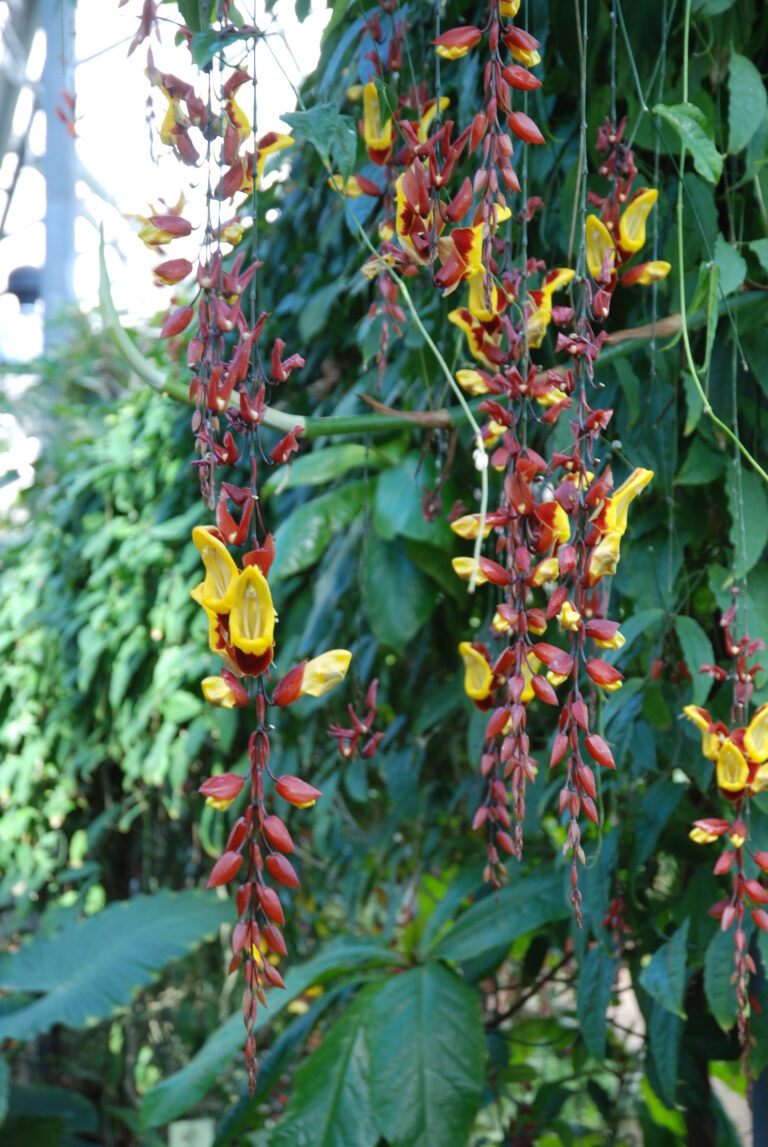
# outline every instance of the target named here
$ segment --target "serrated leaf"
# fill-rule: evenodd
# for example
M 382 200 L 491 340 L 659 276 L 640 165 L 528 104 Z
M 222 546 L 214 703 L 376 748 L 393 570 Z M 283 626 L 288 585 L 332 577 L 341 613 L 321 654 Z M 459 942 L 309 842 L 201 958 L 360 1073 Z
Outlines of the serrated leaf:
M 668 1011 L 684 1019 L 685 1015 L 683 1005 L 687 956 L 687 941 L 690 922 L 687 917 L 680 928 L 676 930 L 670 939 L 655 951 L 650 961 L 641 971 L 638 981 L 640 985 L 648 994 Z
M 275 533 L 276 557 L 269 575 L 271 582 L 294 575 L 316 563 L 321 557 L 334 534 L 354 520 L 362 508 L 365 490 L 365 482 L 355 481 L 321 496 L 303 505 L 282 520 Z
M 691 103 L 681 103 L 676 105 L 657 104 L 653 109 L 653 114 L 658 115 L 673 127 L 693 159 L 695 169 L 704 179 L 713 184 L 718 184 L 722 173 L 723 159 L 715 146 L 713 128 L 702 111 Z
M 374 1000 L 368 1033 L 371 1070 L 371 1095 L 373 1110 L 383 1136 L 392 1147 L 465 1147 L 482 1097 L 485 1052 L 483 1029 L 477 997 L 454 973 L 435 961 L 392 978 Z
M 610 1001 L 613 984 L 618 966 L 618 960 L 607 952 L 598 944 L 589 949 L 581 965 L 578 984 L 577 1011 L 580 1031 L 589 1052 L 597 1059 L 601 1060 L 605 1057 L 606 1034 L 606 1014 Z
M 141 1122 L 144 1129 L 163 1125 L 187 1111 L 205 1096 L 237 1050 L 242 1047 L 244 1038 L 242 1016 L 239 1010 L 210 1036 L 198 1053 L 180 1070 L 148 1090 L 142 1099 Z M 385 947 L 362 938 L 346 937 L 329 944 L 304 964 L 290 968 L 285 978 L 285 990 L 270 993 L 268 1009 L 259 1009 L 255 1029 L 266 1026 L 295 998 L 314 985 L 328 981 L 341 974 L 368 966 L 378 966 L 403 963 L 399 956 Z
M 372 1020 L 372 1006 L 383 985 L 377 984 L 365 988 L 345 1014 L 323 1037 L 321 1044 L 302 1065 L 295 1076 L 291 1099 L 271 1137 L 271 1147 L 375 1147 L 379 1140 L 379 1131 L 371 1105 L 369 1052 L 366 1031 Z
M 675 620 L 675 628 L 679 639 L 684 660 L 692 677 L 693 693 L 693 704 L 701 706 L 708 696 L 712 686 L 712 678 L 707 674 L 703 674 L 699 671 L 702 664 L 713 664 L 715 659 L 713 649 L 709 638 L 695 619 L 685 616 L 677 616 Z
M 329 163 L 332 157 L 344 179 L 350 175 L 355 166 L 357 142 L 357 131 L 354 119 L 350 116 L 342 115 L 334 103 L 321 103 L 302 111 L 283 113 L 282 117 L 293 129 L 295 135 L 305 139 L 313 145 L 325 162 Z
M 440 940 L 433 951 L 435 957 L 455 961 L 467 960 L 504 945 L 510 946 L 517 938 L 543 926 L 567 918 L 572 912 L 563 895 L 561 881 L 550 871 L 520 878 L 512 881 L 498 892 L 488 896 L 469 908 Z
M 227 914 L 227 904 L 196 890 L 175 894 L 164 890 L 152 896 L 138 896 L 131 900 L 114 903 L 96 915 L 70 925 L 53 937 L 37 937 L 15 954 L 0 959 L 0 989 L 41 993 L 37 1001 L 0 1018 L 0 1039 L 27 1040 L 59 1023 L 78 1029 L 105 1018 L 130 1001 L 135 990 L 151 982 L 166 963 L 181 956 L 215 932 Z
M 731 53 L 728 80 L 729 104 L 728 116 L 729 126 L 729 153 L 735 155 L 746 147 L 758 127 L 768 112 L 768 97 L 760 73 L 751 60 L 737 53 Z

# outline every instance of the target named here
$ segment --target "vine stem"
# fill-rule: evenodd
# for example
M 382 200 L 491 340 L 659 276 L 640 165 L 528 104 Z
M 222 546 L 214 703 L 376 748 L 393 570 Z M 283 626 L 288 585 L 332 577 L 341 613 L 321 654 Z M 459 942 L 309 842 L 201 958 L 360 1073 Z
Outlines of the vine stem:
M 686 154 L 685 142 L 682 142 L 679 161 L 676 206 L 678 274 L 680 302 L 681 330 L 686 363 L 702 403 L 703 412 L 735 446 L 767 485 L 768 474 L 728 425 L 716 415 L 701 382 L 692 352 L 687 321 L 684 274 L 685 266 L 684 255 L 683 206 L 683 177 Z M 686 0 L 684 13 L 683 67 L 682 72 L 682 97 L 685 104 L 688 99 L 688 67 L 691 0 Z

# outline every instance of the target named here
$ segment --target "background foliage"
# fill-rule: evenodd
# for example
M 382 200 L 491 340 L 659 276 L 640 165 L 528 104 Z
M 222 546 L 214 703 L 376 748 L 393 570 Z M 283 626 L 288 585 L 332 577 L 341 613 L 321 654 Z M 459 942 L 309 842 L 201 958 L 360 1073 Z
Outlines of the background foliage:
M 653 488 L 636 506 L 613 591 L 627 642 L 615 659 L 628 679 L 601 714 L 618 768 L 602 784 L 605 829 L 590 838 L 582 932 L 574 931 L 558 857 L 564 834 L 553 809 L 556 786 L 543 770 L 528 799 L 525 860 L 497 898 L 482 889 L 480 845 L 467 828 L 481 788 L 475 771 L 485 722 L 464 696 L 456 649 L 461 636 L 484 625 L 491 598 L 469 598 L 449 570 L 454 538 L 443 517 L 424 518 L 424 492 L 441 480 L 443 509 L 476 499 L 468 433 L 401 430 L 315 441 L 289 472 L 268 479 L 265 510 L 278 535 L 273 577 L 285 666 L 314 648 L 353 643 L 356 670 L 346 700 L 373 674 L 380 678 L 385 739 L 375 760 L 344 765 L 324 730 L 342 701 L 280 714 L 281 772 L 301 771 L 325 792 L 313 814 L 293 816 L 303 888 L 289 919 L 287 992 L 272 994 L 259 1089 L 250 1102 L 237 1059 L 243 1028 L 222 978 L 232 914 L 224 897 L 197 892 L 226 837 L 228 816 L 200 807 L 197 784 L 246 750 L 235 713 L 204 709 L 198 683 L 212 661 L 189 589 L 199 560 L 188 536 L 202 514 L 189 464 L 188 413 L 177 403 L 140 387 L 91 321 L 73 326 L 71 347 L 41 365 L 42 380 L 17 412 L 45 442 L 37 480 L 3 530 L 0 581 L 0 895 L 5 953 L 0 959 L 0 1114 L 3 1143 L 161 1142 L 159 1129 L 188 1112 L 214 1115 L 217 1143 L 311 1144 L 315 1147 L 461 1147 L 466 1143 L 730 1143 L 738 1140 L 709 1083 L 717 1075 L 743 1093 L 733 1032 L 732 945 L 705 910 L 720 895 L 709 857 L 687 839 L 692 819 L 717 812 L 710 767 L 677 714 L 691 700 L 726 718 L 728 703 L 696 669 L 723 654 L 718 619 L 735 576 L 747 575 L 746 618 L 751 635 L 768 637 L 767 489 L 705 417 L 674 336 L 605 350 L 598 373 L 614 417 L 603 460 L 655 469 Z M 658 186 L 658 251 L 675 269 L 658 293 L 657 318 L 679 310 L 674 214 L 681 129 L 695 161 L 684 177 L 685 275 L 697 362 L 709 355 L 708 401 L 763 462 L 768 266 L 768 114 L 763 80 L 768 13 L 754 1 L 694 0 L 689 98 L 701 114 L 681 128 L 681 6 L 657 1 L 620 12 L 617 58 L 618 110 L 629 115 L 643 181 Z M 289 176 L 259 199 L 279 213 L 264 235 L 260 304 L 279 318 L 308 361 L 286 392 L 286 405 L 305 415 L 364 414 L 361 392 L 403 409 L 443 408 L 449 399 L 412 324 L 379 371 L 361 250 L 309 142 L 292 152 Z M 531 250 L 562 264 L 568 248 L 578 151 L 577 60 L 572 4 L 530 2 L 530 27 L 543 42 L 546 82 L 532 104 L 550 144 L 531 155 L 529 189 L 546 200 L 532 227 Z M 364 6 L 335 4 L 319 67 L 301 96 L 356 116 L 345 90 L 370 74 Z M 609 109 L 610 7 L 592 3 L 588 44 L 589 140 Z M 465 354 L 440 301 L 426 283 L 415 289 L 421 316 L 453 367 Z M 471 56 L 441 78 L 459 123 L 472 116 L 479 77 Z M 618 294 L 611 326 L 635 327 L 653 320 L 651 291 Z M 435 14 L 428 4 L 407 7 L 412 62 L 428 59 Z M 620 893 L 628 929 L 621 969 L 605 913 Z M 768 848 L 768 808 L 762 795 L 751 806 L 754 846 Z M 534 709 L 531 734 L 543 750 L 553 730 Z M 374 202 L 363 196 L 352 207 L 364 226 L 373 221 Z M 471 20 L 468 7 L 450 4 L 442 26 Z M 639 1018 L 616 1007 L 633 989 L 644 1023 L 639 1037 Z M 720 293 L 707 321 L 707 282 L 718 272 Z M 641 108 L 644 103 L 666 105 L 657 126 Z M 757 1072 L 768 1059 L 762 1039 L 751 1057 Z

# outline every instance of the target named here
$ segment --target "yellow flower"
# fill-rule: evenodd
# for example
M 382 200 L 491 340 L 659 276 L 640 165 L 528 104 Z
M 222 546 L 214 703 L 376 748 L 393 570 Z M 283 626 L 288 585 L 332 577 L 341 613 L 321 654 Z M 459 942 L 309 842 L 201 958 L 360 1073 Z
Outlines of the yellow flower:
M 624 251 L 635 253 L 646 243 L 646 221 L 650 211 L 658 198 L 658 189 L 646 189 L 635 196 L 623 213 L 619 221 L 620 245 Z
M 475 563 L 473 558 L 469 557 L 457 557 L 452 559 L 452 566 L 455 573 L 463 580 L 470 581 Z M 478 585 L 485 584 L 488 579 L 478 567 L 475 582 Z
M 204 679 L 201 684 L 204 697 L 207 702 L 213 706 L 229 709 L 236 707 L 237 701 L 233 690 L 224 678 L 219 676 L 212 676 Z
M 590 273 L 593 279 L 597 280 L 601 272 L 606 255 L 610 253 L 609 269 L 613 270 L 615 259 L 615 246 L 612 236 L 600 218 L 594 215 L 589 215 L 586 220 L 585 232 L 587 261 Z
M 753 794 L 764 791 L 768 786 L 768 764 L 762 764 L 758 769 L 750 785 L 750 790 Z
M 594 643 L 599 648 L 607 650 L 617 650 L 623 647 L 625 643 L 625 637 L 617 630 L 610 638 L 601 640 L 594 638 Z
M 480 521 L 480 514 L 469 514 L 461 517 L 455 520 L 451 523 L 451 529 L 459 536 L 467 540 L 475 540 L 478 536 Z M 486 522 L 484 527 L 483 534 L 484 538 L 488 537 L 493 526 Z
M 491 690 L 492 678 L 491 670 L 485 658 L 468 642 L 461 642 L 458 648 L 464 662 L 465 670 L 465 678 L 464 685 L 466 693 L 472 699 L 477 701 L 484 700 L 489 694 Z
M 700 844 L 706 844 L 711 843 L 718 839 L 718 835 L 707 831 L 699 827 L 695 826 L 690 830 L 689 835 L 690 839 L 695 843 Z
M 498 347 L 501 340 L 501 333 L 490 334 L 478 319 L 474 317 L 468 308 L 460 308 L 448 313 L 448 321 L 459 327 L 466 335 L 470 352 L 475 359 L 493 371 L 497 368 L 485 352 L 486 345 L 489 344 L 494 347 Z
M 426 110 L 420 119 L 418 131 L 418 138 L 421 143 L 426 142 L 429 133 L 429 129 L 437 114 L 437 101 L 431 100 L 427 106 Z M 444 96 L 440 98 L 440 106 L 439 110 L 441 115 L 450 106 L 450 99 Z
M 301 694 L 319 697 L 329 692 L 345 678 L 351 659 L 351 652 L 343 649 L 335 649 L 322 654 L 306 663 L 301 686 Z
M 225 225 L 219 232 L 221 241 L 235 246 L 241 241 L 244 233 L 244 229 L 242 224 L 236 220 Z
M 581 619 L 581 615 L 575 608 L 570 601 L 566 600 L 561 608 L 558 618 L 561 630 L 574 632 L 578 630 Z
M 238 569 L 224 543 L 214 536 L 209 527 L 196 527 L 192 534 L 193 541 L 201 555 L 205 566 L 206 574 L 204 581 L 191 591 L 192 598 L 207 610 L 216 613 L 227 613 L 230 609 L 234 587 L 238 574 Z
M 520 7 L 520 0 L 501 0 L 500 5 L 500 14 L 503 19 L 513 19 L 517 14 Z
M 629 272 L 622 277 L 622 281 L 631 277 L 631 283 L 639 285 L 651 285 L 656 282 L 662 281 L 669 273 L 671 269 L 671 265 L 667 262 L 662 260 L 653 260 L 643 264 L 635 269 L 637 274 Z
M 534 570 L 530 580 L 531 586 L 539 586 L 557 579 L 559 575 L 559 565 L 557 557 L 551 557 L 541 561 Z
M 614 491 L 608 501 L 606 509 L 606 533 L 617 533 L 621 538 L 627 530 L 627 518 L 628 508 L 631 503 L 652 479 L 654 475 L 654 471 L 636 468 L 623 484 Z
M 562 684 L 567 679 L 567 675 L 561 675 L 549 670 L 546 675 L 547 681 L 555 688 Z
M 761 764 L 768 759 L 768 703 L 764 703 L 756 712 L 745 732 L 744 741 L 746 749 L 751 759 Z
M 489 392 L 489 388 L 486 381 L 478 371 L 469 369 L 464 369 L 456 371 L 456 379 L 463 390 L 473 397 L 480 396 Z
M 717 783 L 720 788 L 728 792 L 736 792 L 744 788 L 748 779 L 749 769 L 746 759 L 738 748 L 730 739 L 726 738 L 723 743 L 717 759 L 716 771 Z
M 589 565 L 588 584 L 593 587 L 601 577 L 615 574 L 620 558 L 620 534 L 612 532 L 604 535 L 593 551 Z
M 229 620 L 230 639 L 233 645 L 245 653 L 262 654 L 273 645 L 275 615 L 270 591 L 267 581 L 257 566 L 248 566 L 239 575 L 235 583 Z
M 481 321 L 490 322 L 499 312 L 499 292 L 495 284 L 491 281 L 490 310 L 486 303 L 485 276 L 482 272 L 469 277 L 469 293 L 468 306 L 473 316 Z
M 351 176 L 345 181 L 343 177 L 339 174 L 335 174 L 328 179 L 329 186 L 336 189 L 346 198 L 352 199 L 357 198 L 365 194 L 360 186 L 356 176 Z
M 375 84 L 370 82 L 365 85 L 363 94 L 364 116 L 363 133 L 366 146 L 372 151 L 386 153 L 391 149 L 393 140 L 393 128 L 391 118 L 387 119 L 382 129 L 380 114 L 379 99 Z
M 256 155 L 257 169 L 257 189 L 260 185 L 266 161 L 270 154 L 292 147 L 295 142 L 290 135 L 273 132 L 269 132 L 258 142 Z M 252 185 L 240 188 L 249 192 L 252 190 Z M 247 183 L 252 184 L 251 179 Z
M 524 685 L 520 699 L 523 705 L 528 705 L 535 695 L 532 685 L 533 676 L 537 673 L 540 667 L 540 663 L 533 653 L 528 652 L 522 666 L 522 675 L 524 679 Z

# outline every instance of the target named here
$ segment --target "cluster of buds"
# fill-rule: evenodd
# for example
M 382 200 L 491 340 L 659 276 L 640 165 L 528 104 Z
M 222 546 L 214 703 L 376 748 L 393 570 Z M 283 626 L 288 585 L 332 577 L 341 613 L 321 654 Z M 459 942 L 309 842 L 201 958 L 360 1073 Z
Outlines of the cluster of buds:
M 589 191 L 588 202 L 600 209 L 600 216 L 589 214 L 586 221 L 586 248 L 589 271 L 597 287 L 593 302 L 593 311 L 596 321 L 603 321 L 608 315 L 613 292 L 619 282 L 625 286 L 653 284 L 666 278 L 671 268 L 668 262 L 659 259 L 627 265 L 646 243 L 646 221 L 658 197 L 657 189 L 642 187 L 632 193 L 632 186 L 637 174 L 632 150 L 622 140 L 627 121 L 625 116 L 617 127 L 607 120 L 598 131 L 597 150 L 608 156 L 599 166 L 599 174 L 610 181 L 609 195 L 601 196 Z
M 195 297 L 174 306 L 162 326 L 161 337 L 177 337 L 197 321 L 187 347 L 197 466 L 203 498 L 215 521 L 194 528 L 193 539 L 202 559 L 205 577 L 191 592 L 207 618 L 210 650 L 221 660 L 220 672 L 202 680 L 203 696 L 212 707 L 249 710 L 252 721 L 245 772 L 221 772 L 205 780 L 200 789 L 208 805 L 223 813 L 237 800 L 241 805 L 223 851 L 213 866 L 208 884 L 211 889 L 238 881 L 229 973 L 243 971 L 242 1011 L 246 1030 L 246 1064 L 252 1092 L 258 1071 L 254 1030 L 258 1007 L 265 1004 L 267 986 L 284 986 L 278 962 L 288 954 L 282 931 L 285 915 L 279 889 L 299 888 L 299 878 L 290 858 L 295 848 L 285 820 L 270 809 L 270 783 L 279 799 L 302 810 L 311 807 L 322 793 L 299 776 L 272 773 L 269 710 L 289 706 L 305 696 L 321 697 L 344 680 L 352 657 L 348 650 L 334 649 L 294 666 L 274 686 L 276 614 L 269 579 L 275 553 L 274 541 L 263 522 L 259 498 L 259 466 L 285 463 L 298 449 L 298 425 L 273 444 L 265 443 L 265 413 L 274 387 L 284 384 L 305 362 L 299 354 L 285 355 L 285 341 L 277 336 L 265 353 L 262 339 L 270 315 L 256 310 L 256 276 L 261 266 L 240 217 L 257 209 L 255 197 L 268 155 L 290 146 L 292 138 L 272 132 L 253 144 L 253 127 L 235 97 L 243 89 L 252 90 L 252 77 L 240 66 L 223 79 L 214 107 L 213 83 L 204 103 L 191 85 L 155 67 L 150 53 L 147 76 L 169 101 L 159 136 L 184 164 L 204 162 L 209 171 L 207 221 L 197 265 L 184 258 L 167 259 L 153 270 L 157 282 L 175 286 L 195 275 Z M 192 232 L 182 199 L 175 207 L 144 219 L 140 238 L 157 251 Z M 222 218 L 221 202 L 245 195 L 229 221 Z M 143 20 L 148 32 L 154 14 L 145 5 Z
M 685 706 L 684 714 L 702 734 L 702 756 L 715 763 L 715 781 L 720 794 L 731 807 L 728 817 L 698 819 L 693 826 L 689 835 L 696 844 L 708 844 L 720 840 L 726 845 L 714 865 L 715 876 L 731 875 L 731 894 L 712 905 L 708 914 L 720 920 L 723 933 L 733 929 L 735 967 L 731 982 L 736 985 L 738 1035 L 746 1057 L 749 1051 L 748 1015 L 750 1006 L 757 1007 L 749 991 L 749 975 L 757 970 L 749 952 L 745 923 L 747 911 L 757 928 L 768 932 L 768 893 L 762 875 L 768 872 L 768 852 L 754 851 L 749 847 L 748 807 L 751 796 L 768 788 L 768 703 L 760 705 L 747 724 L 747 717 L 755 675 L 763 666 L 747 663 L 766 645 L 759 639 L 752 640 L 746 634 L 736 642 L 730 632 L 736 609 L 735 602 L 722 618 L 727 653 L 733 660 L 733 669 L 729 672 L 718 666 L 706 665 L 700 669 L 721 683 L 730 682 L 734 697 L 730 726 L 712 717 L 707 710 L 693 705 Z
M 344 727 L 336 723 L 330 725 L 328 735 L 336 741 L 341 758 L 347 762 L 358 756 L 366 761 L 373 757 L 384 734 L 383 731 L 372 732 L 377 712 L 377 702 L 378 680 L 374 679 L 367 690 L 364 702 L 365 714 L 361 718 L 350 703 L 348 709 L 351 723 L 351 727 Z

